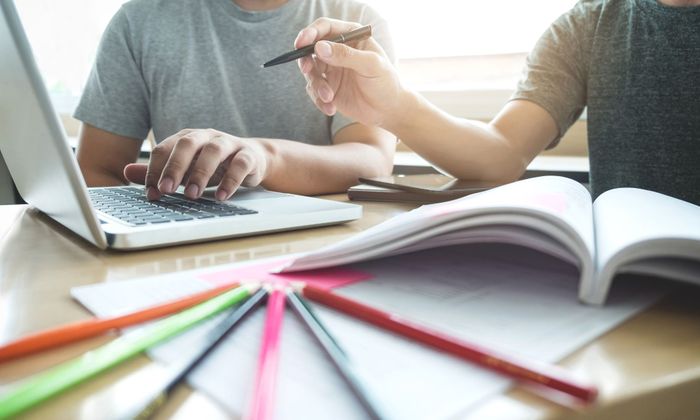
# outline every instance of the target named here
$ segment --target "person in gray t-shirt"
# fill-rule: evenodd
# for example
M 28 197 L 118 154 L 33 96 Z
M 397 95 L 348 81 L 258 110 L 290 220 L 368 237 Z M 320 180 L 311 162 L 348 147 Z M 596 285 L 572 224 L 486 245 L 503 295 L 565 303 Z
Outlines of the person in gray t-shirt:
M 330 117 L 321 113 L 308 101 L 305 81 L 294 62 L 264 69 L 261 64 L 293 48 L 293 43 L 298 31 L 320 16 L 331 16 L 373 25 L 373 34 L 394 59 L 386 22 L 367 6 L 352 0 L 133 0 L 124 4 L 105 30 L 94 65 L 75 115 L 83 124 L 78 151 L 78 162 L 89 186 L 103 186 L 145 181 L 149 199 L 171 192 L 182 183 L 189 198 L 199 197 L 205 185 L 217 185 L 216 198 L 229 198 L 240 184 L 254 186 L 260 184 L 269 189 L 304 194 L 315 194 L 343 191 L 361 176 L 377 176 L 390 174 L 396 138 L 382 129 L 356 123 L 340 114 Z M 142 142 L 151 130 L 157 143 L 148 165 L 135 163 Z
M 418 94 L 403 88 L 380 47 L 371 39 L 355 47 L 320 41 L 315 48 L 318 64 L 310 59 L 301 60 L 300 67 L 311 87 L 309 94 L 320 110 L 330 116 L 339 111 L 360 121 L 382 127 L 394 133 L 411 148 L 445 171 L 460 178 L 506 182 L 519 178 L 530 161 L 545 148 L 553 147 L 587 106 L 592 192 L 595 197 L 607 190 L 618 187 L 638 187 L 663 193 L 700 205 L 700 0 L 583 0 L 552 24 L 529 55 L 523 77 L 513 97 L 490 123 L 484 124 L 450 116 L 434 107 Z M 300 46 L 342 32 L 353 26 L 346 22 L 319 20 L 299 33 Z M 336 87 L 328 82 L 341 77 L 344 84 Z M 317 66 L 324 66 L 321 76 Z

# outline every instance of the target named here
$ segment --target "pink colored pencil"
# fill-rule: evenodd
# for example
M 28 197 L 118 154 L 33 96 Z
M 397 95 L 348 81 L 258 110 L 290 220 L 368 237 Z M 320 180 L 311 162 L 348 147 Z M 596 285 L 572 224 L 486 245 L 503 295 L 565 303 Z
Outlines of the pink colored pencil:
M 258 364 L 256 379 L 251 406 L 245 420 L 267 420 L 273 418 L 277 373 L 279 358 L 279 345 L 285 307 L 285 291 L 280 287 L 275 287 L 268 295 L 266 318 L 260 354 Z

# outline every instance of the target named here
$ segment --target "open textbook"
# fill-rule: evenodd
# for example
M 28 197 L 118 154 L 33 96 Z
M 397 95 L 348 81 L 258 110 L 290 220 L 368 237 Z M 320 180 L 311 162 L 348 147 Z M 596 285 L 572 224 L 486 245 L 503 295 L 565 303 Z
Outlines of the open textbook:
M 559 258 L 576 266 L 580 274 L 579 298 L 586 303 L 603 304 L 614 276 L 618 273 L 629 272 L 659 276 L 700 284 L 700 207 L 662 194 L 635 188 L 619 188 L 604 193 L 593 202 L 587 189 L 576 181 L 556 176 L 545 176 L 517 182 L 448 202 L 424 206 L 396 217 L 341 242 L 298 257 L 280 270 L 287 272 L 321 268 L 451 245 L 473 243 L 507 243 L 531 248 Z

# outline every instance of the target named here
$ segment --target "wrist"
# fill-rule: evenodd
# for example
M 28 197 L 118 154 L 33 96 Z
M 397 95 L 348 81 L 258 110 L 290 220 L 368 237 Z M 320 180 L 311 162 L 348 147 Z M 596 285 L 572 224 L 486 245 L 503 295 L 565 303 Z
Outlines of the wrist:
M 409 89 L 402 88 L 397 96 L 396 104 L 392 107 L 391 114 L 380 126 L 384 129 L 396 135 L 400 138 L 402 133 L 407 131 L 417 115 L 419 115 L 418 109 L 420 108 L 421 99 L 419 94 Z
M 270 175 L 274 173 L 279 164 L 279 148 L 277 142 L 268 138 L 258 138 L 257 143 L 260 148 L 260 158 L 262 161 L 260 167 L 264 168 L 261 174 L 261 181 L 264 181 L 270 177 Z

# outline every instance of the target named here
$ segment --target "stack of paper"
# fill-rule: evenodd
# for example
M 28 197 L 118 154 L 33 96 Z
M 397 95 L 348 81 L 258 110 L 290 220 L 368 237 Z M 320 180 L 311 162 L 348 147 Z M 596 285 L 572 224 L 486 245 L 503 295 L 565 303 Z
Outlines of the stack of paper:
M 351 265 L 351 269 L 370 274 L 371 279 L 342 287 L 337 292 L 372 305 L 395 312 L 451 334 L 510 354 L 553 363 L 653 303 L 664 293 L 659 290 L 652 290 L 640 283 L 621 283 L 615 287 L 605 308 L 581 305 L 577 300 L 578 272 L 575 267 L 554 258 L 512 246 L 466 245 L 432 250 Z M 459 417 L 484 399 L 506 390 L 513 383 L 501 376 L 316 305 L 319 315 L 364 373 L 369 386 L 393 417 L 402 419 L 449 418 Z M 366 418 L 364 411 L 314 340 L 290 311 L 285 319 L 276 418 L 335 419 Z M 190 384 L 209 395 L 234 416 L 243 413 L 250 395 L 262 331 L 264 311 L 259 311 L 241 325 L 204 364 L 190 376 Z M 210 287 L 211 281 L 202 279 L 202 273 L 192 271 L 140 280 L 93 285 L 74 289 L 74 296 L 98 316 L 111 315 Z M 153 350 L 150 355 L 160 363 L 175 363 L 196 347 L 212 323 L 194 329 Z

